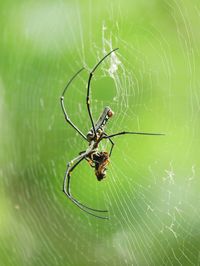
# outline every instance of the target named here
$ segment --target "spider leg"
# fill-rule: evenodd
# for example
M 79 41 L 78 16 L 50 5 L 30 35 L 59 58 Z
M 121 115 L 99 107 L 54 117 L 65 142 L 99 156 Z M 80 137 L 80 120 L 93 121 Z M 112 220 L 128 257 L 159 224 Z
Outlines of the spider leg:
M 68 198 L 76 205 L 82 210 L 89 214 L 98 218 L 105 219 L 110 219 L 107 217 L 105 217 L 97 215 L 87 210 L 89 210 L 99 212 L 107 212 L 107 210 L 100 210 L 92 208 L 89 207 L 81 203 L 73 197 L 70 191 L 70 186 L 71 174 L 72 172 L 79 163 L 84 159 L 85 159 L 85 155 L 80 155 L 69 163 L 68 163 L 66 172 L 64 177 L 63 186 L 63 191 Z M 77 161 L 72 167 L 71 165 L 76 159 Z
M 64 103 L 64 96 L 67 89 L 72 82 L 76 77 L 84 68 L 83 68 L 79 70 L 69 81 L 64 89 L 61 98 L 60 96 L 61 107 L 64 114 L 66 120 L 80 135 L 86 140 L 87 140 L 86 136 L 81 132 L 81 130 L 76 127 L 70 119 L 65 108 Z
M 90 86 L 91 80 L 95 71 L 100 64 L 113 52 L 117 50 L 119 48 L 117 48 L 111 51 L 102 58 L 94 67 L 90 73 L 89 76 L 87 88 L 87 94 L 86 101 L 88 112 L 91 122 L 94 134 L 95 134 L 95 138 L 96 136 L 96 132 L 94 123 L 91 112 L 90 107 Z
M 84 157 L 82 158 L 72 167 L 71 168 L 68 172 L 67 179 L 67 190 L 68 194 L 72 197 L 70 198 L 74 200 L 72 201 L 75 201 L 78 205 L 82 205 L 81 206 L 93 211 L 102 212 L 109 212 L 106 210 L 101 210 L 92 208 L 85 205 L 81 203 L 72 196 L 70 192 L 70 182 L 71 174 L 75 167 L 84 159 L 85 159 Z M 66 185 L 65 186 L 66 188 Z
M 115 144 L 110 137 L 109 140 L 111 143 L 111 147 L 109 155 L 110 158 Z
M 111 144 L 111 148 L 109 153 L 109 157 L 111 157 L 112 152 L 115 144 L 111 138 L 108 138 L 108 140 L 109 140 Z M 103 136 L 108 136 L 104 131 L 102 139 L 103 138 L 105 137 Z
M 162 136 L 166 134 L 160 133 L 153 133 L 139 132 L 128 132 L 124 131 L 122 132 L 121 132 L 109 135 L 104 136 L 101 138 L 106 138 L 106 139 L 108 138 L 109 139 L 116 136 L 127 134 L 144 135 L 148 135 L 151 136 L 149 135 L 158 136 Z

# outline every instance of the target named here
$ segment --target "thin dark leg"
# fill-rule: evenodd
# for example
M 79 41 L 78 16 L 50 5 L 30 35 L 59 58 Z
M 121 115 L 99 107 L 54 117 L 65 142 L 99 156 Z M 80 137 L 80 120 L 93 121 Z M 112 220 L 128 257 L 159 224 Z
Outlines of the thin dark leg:
M 150 135 L 155 136 L 161 136 L 166 134 L 160 133 L 152 133 L 138 132 L 127 132 L 123 131 L 123 132 L 116 133 L 114 134 L 103 136 L 103 138 L 109 139 L 116 136 L 127 134 L 143 135 L 147 135 L 152 136 Z
M 88 112 L 91 122 L 94 134 L 95 134 L 95 138 L 96 137 L 96 133 L 94 123 L 91 112 L 90 107 L 90 86 L 91 80 L 95 71 L 97 68 L 106 58 L 107 57 L 113 52 L 117 50 L 119 48 L 117 48 L 111 51 L 100 60 L 95 66 L 90 73 L 88 81 L 87 90 L 87 94 L 86 101 Z
M 63 91 L 61 98 L 60 96 L 61 107 L 64 114 L 66 120 L 80 135 L 86 140 L 87 140 L 86 136 L 81 132 L 82 131 L 78 129 L 71 121 L 68 115 L 64 105 L 64 96 L 67 89 L 71 83 L 76 77 L 84 68 L 83 68 L 79 70 L 70 80 L 67 84 Z
M 87 210 L 88 209 L 91 210 L 95 210 L 91 208 L 89 208 L 88 207 L 84 205 L 79 203 L 78 201 L 73 198 L 71 194 L 67 191 L 64 191 L 64 192 L 71 201 L 78 207 L 85 212 L 97 218 L 104 219 L 110 219 L 107 217 L 105 217 L 97 215 Z M 68 182 L 67 184 L 71 183 L 70 182 L 70 175 L 68 175 Z M 86 210 L 85 208 L 87 208 Z
M 110 158 L 115 144 L 110 137 L 109 140 L 111 143 L 111 147 L 109 155 Z
M 76 205 L 82 210 L 93 216 L 94 216 L 98 218 L 104 219 L 108 219 L 108 217 L 104 217 L 97 215 L 93 214 L 92 212 L 88 211 L 89 210 L 99 212 L 107 212 L 107 210 L 101 210 L 95 209 L 88 207 L 85 205 L 81 203 L 72 196 L 70 192 L 70 186 L 71 174 L 72 172 L 75 168 L 84 158 L 85 157 L 81 157 L 71 168 L 69 162 L 66 173 L 64 178 L 63 185 L 63 191 L 68 198 Z M 67 184 L 66 182 L 67 180 Z M 85 209 L 89 209 L 87 210 Z
M 111 144 L 111 148 L 110 151 L 109 156 L 110 158 L 115 144 L 112 140 L 111 138 L 108 138 Z M 108 137 L 108 136 L 104 131 L 103 136 L 104 136 Z M 101 137 L 103 138 L 105 137 Z
M 72 166 L 68 172 L 67 179 L 68 177 L 67 187 L 67 191 L 69 195 L 70 195 L 73 200 L 83 207 L 84 207 L 90 210 L 100 212 L 109 212 L 106 210 L 101 210 L 92 208 L 85 205 L 81 203 L 77 200 L 74 198 L 73 197 L 70 192 L 70 181 L 71 175 L 70 175 L 76 166 L 84 159 L 85 159 L 84 157 L 82 158 L 76 163 Z

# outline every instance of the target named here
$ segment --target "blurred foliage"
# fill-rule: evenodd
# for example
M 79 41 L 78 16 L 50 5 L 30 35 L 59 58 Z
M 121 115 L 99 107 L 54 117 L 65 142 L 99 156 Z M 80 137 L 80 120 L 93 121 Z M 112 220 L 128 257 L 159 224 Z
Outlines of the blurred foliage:
M 164 1 L 160 0 L 114 1 L 19 1 L 15 2 L 2 0 L 0 6 L 1 37 L 0 42 L 0 182 L 0 265 L 163 265 L 199 265 L 200 233 L 199 205 L 200 201 L 199 191 L 200 187 L 199 178 L 200 163 L 199 144 L 199 99 L 199 55 L 200 39 L 199 35 L 200 11 L 199 1 Z M 92 83 L 92 111 L 96 119 L 105 105 L 109 105 L 115 110 L 115 116 L 108 126 L 108 133 L 124 130 L 135 130 L 166 133 L 166 137 L 156 138 L 137 137 L 115 138 L 116 143 L 106 180 L 100 183 L 96 181 L 92 170 L 85 162 L 75 171 L 72 187 L 74 194 L 85 203 L 100 208 L 109 207 L 110 220 L 105 222 L 86 215 L 65 198 L 61 190 L 66 163 L 86 148 L 85 143 L 64 121 L 59 102 L 59 97 L 66 83 L 76 71 L 84 65 L 90 69 L 106 51 L 116 47 L 121 48 L 117 54 L 123 66 L 118 68 L 116 80 L 108 76 L 109 60 L 99 69 Z M 85 106 L 85 90 L 89 71 L 85 71 L 72 85 L 65 99 L 72 120 L 85 132 L 91 128 Z

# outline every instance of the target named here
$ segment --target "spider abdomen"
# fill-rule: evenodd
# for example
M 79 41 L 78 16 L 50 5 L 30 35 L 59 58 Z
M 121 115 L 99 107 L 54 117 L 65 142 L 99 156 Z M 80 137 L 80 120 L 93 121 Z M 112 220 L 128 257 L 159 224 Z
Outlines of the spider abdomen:
M 97 135 L 97 140 L 102 134 L 103 132 L 104 134 L 104 128 L 108 120 L 114 113 L 111 109 L 110 107 L 106 106 L 103 111 L 96 123 L 94 128 L 96 133 L 96 136 L 95 136 L 93 128 L 91 128 L 87 135 L 87 140 L 89 141 L 94 140 L 94 139 Z

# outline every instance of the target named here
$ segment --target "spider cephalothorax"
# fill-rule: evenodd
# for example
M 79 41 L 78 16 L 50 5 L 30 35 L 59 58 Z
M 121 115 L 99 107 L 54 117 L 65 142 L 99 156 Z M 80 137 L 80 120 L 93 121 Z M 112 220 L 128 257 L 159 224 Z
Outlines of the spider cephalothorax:
M 95 71 L 102 62 L 112 53 L 118 49 L 118 47 L 107 54 L 97 63 L 89 74 L 87 89 L 86 102 L 88 113 L 91 123 L 92 127 L 86 135 L 75 125 L 72 122 L 68 116 L 67 112 L 64 105 L 64 96 L 67 89 L 71 83 L 76 77 L 84 68 L 81 69 L 73 76 L 64 89 L 62 95 L 60 99 L 63 112 L 66 120 L 81 136 L 84 140 L 88 142 L 88 148 L 82 152 L 75 158 L 68 163 L 63 183 L 63 191 L 68 198 L 76 205 L 81 209 L 86 212 L 93 216 L 103 219 L 108 219 L 108 217 L 98 215 L 93 212 L 107 212 L 107 210 L 100 210 L 89 207 L 81 203 L 76 199 L 72 195 L 70 191 L 70 186 L 71 174 L 74 169 L 84 160 L 88 161 L 91 167 L 95 168 L 95 175 L 99 181 L 105 178 L 106 172 L 106 168 L 109 162 L 112 152 L 114 146 L 114 142 L 112 140 L 113 137 L 126 134 L 149 135 L 162 135 L 164 134 L 155 133 L 133 132 L 127 132 L 123 131 L 118 133 L 108 135 L 105 131 L 105 126 L 109 118 L 113 116 L 113 112 L 109 106 L 105 107 L 101 115 L 95 124 L 93 120 L 90 108 L 90 84 Z M 111 148 L 109 153 L 105 151 L 99 151 L 98 149 L 99 143 L 104 139 L 109 140 L 111 144 Z

